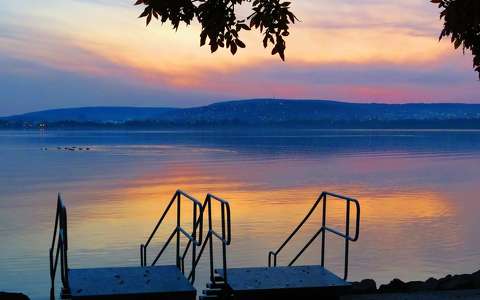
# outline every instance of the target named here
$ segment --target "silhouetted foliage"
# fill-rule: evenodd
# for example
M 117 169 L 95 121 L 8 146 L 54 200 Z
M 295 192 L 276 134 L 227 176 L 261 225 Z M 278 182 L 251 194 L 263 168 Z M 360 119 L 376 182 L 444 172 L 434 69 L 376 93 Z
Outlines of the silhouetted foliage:
M 431 0 L 432 3 L 436 3 L 439 7 L 443 9 L 439 17 L 444 20 L 444 28 L 440 35 L 440 39 L 444 37 L 450 37 L 453 44 L 456 49 L 462 46 L 463 50 L 471 50 L 473 57 L 473 68 L 480 74 L 480 0 Z
M 290 9 L 290 2 L 284 2 L 280 0 L 137 0 L 135 5 L 145 5 L 144 11 L 139 17 L 145 17 L 147 26 L 153 18 L 159 19 L 162 23 L 169 21 L 176 30 L 182 22 L 188 26 L 195 18 L 199 22 L 202 28 L 200 35 L 200 46 L 205 45 L 208 41 L 211 51 L 215 52 L 219 47 L 230 49 L 231 54 L 235 54 L 239 48 L 245 48 L 245 44 L 240 38 L 241 30 L 259 29 L 263 36 L 263 45 L 266 49 L 269 44 L 273 44 L 272 55 L 278 54 L 284 61 L 286 44 L 284 38 L 289 35 L 289 25 L 298 20 Z M 238 16 L 238 10 L 239 6 L 246 3 L 251 3 L 253 13 L 241 20 Z

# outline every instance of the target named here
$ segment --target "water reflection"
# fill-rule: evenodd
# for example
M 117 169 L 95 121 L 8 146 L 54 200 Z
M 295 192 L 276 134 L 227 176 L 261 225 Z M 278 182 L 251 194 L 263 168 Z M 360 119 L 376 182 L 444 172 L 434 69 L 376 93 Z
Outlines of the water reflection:
M 411 280 L 453 272 L 471 272 L 480 257 L 480 238 L 476 232 L 480 222 L 477 216 L 480 152 L 480 134 L 473 132 L 343 132 L 241 132 L 222 134 L 209 132 L 195 133 L 178 133 L 58 132 L 39 135 L 24 132 L 2 133 L 0 140 L 0 154 L 2 158 L 0 216 L 0 233 L 2 240 L 0 263 L 0 290 L 22 290 L 39 299 L 48 294 L 48 263 L 47 252 L 52 226 L 56 191 L 62 191 L 69 210 L 70 262 L 72 267 L 139 265 L 139 245 L 144 242 L 175 190 L 180 187 L 203 201 L 206 193 L 211 192 L 229 200 L 232 206 L 233 238 L 229 259 L 231 266 L 266 265 L 268 251 L 276 249 L 307 212 L 322 190 L 330 190 L 360 199 L 363 206 L 360 241 L 351 246 L 351 280 L 371 277 L 382 282 L 395 276 Z M 279 258 L 281 263 L 287 263 L 319 226 L 320 217 L 317 213 Z M 343 245 L 341 240 L 330 238 L 328 242 L 327 265 L 338 273 L 342 271 Z M 338 228 L 343 229 L 344 213 L 339 204 L 332 203 L 328 210 L 329 222 Z M 90 145 L 92 152 L 39 151 L 40 146 L 53 148 L 57 145 Z M 319 245 L 314 243 L 299 263 L 319 263 Z M 172 228 L 173 214 L 152 247 L 152 255 Z M 164 262 L 172 263 L 171 251 Z M 206 280 L 200 276 L 198 285 Z

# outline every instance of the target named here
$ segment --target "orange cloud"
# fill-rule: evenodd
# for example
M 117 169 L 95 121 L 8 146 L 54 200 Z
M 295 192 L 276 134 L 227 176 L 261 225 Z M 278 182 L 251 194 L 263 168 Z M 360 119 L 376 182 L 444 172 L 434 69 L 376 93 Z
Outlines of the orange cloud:
M 146 28 L 143 21 L 136 18 L 138 12 L 135 7 L 128 5 L 115 5 L 103 0 L 99 6 L 95 1 L 55 2 L 55 6 L 44 5 L 27 14 L 21 9 L 24 4 L 9 4 L 12 14 L 18 18 L 7 18 L 7 28 L 22 29 L 22 34 L 15 33 L 13 37 L 0 37 L 0 51 L 9 56 L 39 63 L 62 70 L 111 79 L 115 78 L 149 88 L 161 87 L 173 90 L 211 92 L 240 97 L 272 96 L 286 97 L 373 98 L 398 99 L 405 97 L 414 98 L 417 89 L 428 95 L 433 90 L 428 85 L 418 88 L 418 82 L 405 83 L 416 67 L 419 76 L 433 76 L 441 68 L 458 70 L 460 61 L 464 74 L 470 71 L 469 59 L 456 59 L 463 54 L 454 51 L 447 41 L 439 43 L 435 29 L 440 27 L 436 8 L 428 3 L 409 0 L 401 4 L 381 1 L 368 1 L 362 4 L 334 1 L 304 1 L 294 3 L 296 11 L 302 21 L 293 27 L 287 45 L 287 62 L 283 63 L 276 57 L 272 57 L 261 45 L 260 33 L 251 32 L 242 37 L 249 46 L 234 57 L 221 49 L 212 55 L 207 47 L 199 47 L 199 27 L 197 23 L 187 28 L 182 27 L 176 32 L 167 25 L 162 26 L 157 22 Z M 388 66 L 392 70 L 409 69 L 409 74 L 398 74 L 400 83 L 382 81 L 383 72 L 378 72 L 379 84 L 371 75 L 371 82 L 364 83 L 353 80 L 348 76 L 348 71 L 363 69 L 367 73 L 378 65 Z M 338 82 L 328 82 L 328 76 L 320 76 L 315 70 L 330 69 Z M 304 70 L 312 70 L 312 78 L 297 76 Z M 19 19 L 28 19 L 39 26 L 20 24 Z M 331 70 L 334 65 L 343 67 L 337 70 Z M 343 79 L 338 75 L 341 70 L 344 75 Z M 429 74 L 424 75 L 425 70 L 432 70 Z M 265 69 L 276 70 L 274 74 Z M 313 77 L 317 83 L 311 83 Z

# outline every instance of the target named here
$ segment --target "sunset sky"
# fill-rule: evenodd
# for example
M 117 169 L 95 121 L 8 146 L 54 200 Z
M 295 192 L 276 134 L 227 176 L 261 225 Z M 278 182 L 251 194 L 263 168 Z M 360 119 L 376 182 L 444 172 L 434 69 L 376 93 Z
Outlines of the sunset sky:
M 208 47 L 199 47 L 199 27 L 197 23 L 174 32 L 169 24 L 161 25 L 158 21 L 146 28 L 144 20 L 136 19 L 142 8 L 133 6 L 133 0 L 26 0 L 22 1 L 2 1 L 0 8 L 0 115 L 63 107 L 119 105 L 150 106 L 197 106 L 223 100 L 264 97 L 330 99 L 358 102 L 383 102 L 392 103 L 415 102 L 480 102 L 480 83 L 472 68 L 472 55 L 453 50 L 448 41 L 437 42 L 441 26 L 438 8 L 427 0 L 292 0 L 292 7 L 301 22 L 294 26 L 288 38 L 285 63 L 264 49 L 258 33 L 248 33 L 242 37 L 248 46 L 233 57 L 224 48 L 211 55 Z

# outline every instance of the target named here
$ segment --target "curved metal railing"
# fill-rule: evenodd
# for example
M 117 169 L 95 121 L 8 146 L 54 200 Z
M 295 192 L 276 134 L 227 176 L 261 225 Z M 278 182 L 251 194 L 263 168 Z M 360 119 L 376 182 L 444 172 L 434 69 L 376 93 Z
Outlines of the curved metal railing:
M 305 217 L 290 235 L 276 251 L 270 251 L 268 255 L 268 263 L 269 267 L 273 267 L 277 266 L 277 256 L 297 233 L 311 216 L 316 209 L 320 202 L 322 202 L 322 224 L 320 228 L 306 244 L 288 265 L 289 266 L 293 265 L 297 260 L 319 235 L 321 234 L 321 266 L 325 267 L 325 249 L 326 243 L 325 236 L 326 232 L 330 232 L 345 239 L 344 279 L 347 280 L 348 274 L 349 252 L 349 243 L 350 241 L 354 242 L 358 240 L 360 227 L 360 205 L 358 200 L 333 193 L 323 191 Z M 346 201 L 346 228 L 344 233 L 327 226 L 326 222 L 327 200 L 328 196 Z M 355 205 L 356 209 L 355 228 L 355 234 L 351 237 L 350 235 L 351 202 Z
M 209 249 L 210 279 L 212 283 L 216 283 L 215 277 L 214 264 L 213 241 L 213 237 L 217 238 L 221 242 L 222 248 L 222 259 L 223 279 L 226 284 L 227 282 L 227 259 L 226 248 L 231 242 L 231 215 L 229 202 L 211 194 L 207 194 L 206 198 L 202 207 L 204 210 L 207 209 L 208 215 L 208 231 L 198 255 L 195 260 L 194 266 L 188 277 L 189 281 L 194 275 L 195 268 L 196 268 L 208 243 Z M 212 200 L 221 204 L 221 234 L 214 230 L 212 219 Z
M 191 279 L 193 284 L 195 277 L 195 267 L 196 247 L 202 245 L 203 223 L 203 212 L 202 203 L 200 202 L 192 196 L 181 190 L 177 190 L 168 204 L 164 212 L 146 242 L 140 246 L 140 254 L 141 266 L 147 266 L 147 249 L 158 230 L 160 226 L 163 222 L 171 208 L 172 208 L 176 202 L 177 209 L 176 214 L 176 225 L 169 237 L 151 264 L 153 266 L 155 265 L 167 248 L 174 237 L 176 237 L 176 265 L 183 273 L 185 272 L 184 263 L 185 258 L 190 247 L 192 244 L 192 270 L 193 274 Z M 182 226 L 181 217 L 182 198 L 192 202 L 192 212 L 193 221 L 192 219 L 193 228 L 192 233 L 187 232 Z M 188 246 L 182 255 L 180 251 L 181 242 L 180 244 L 181 234 L 188 239 Z M 197 239 L 197 230 L 199 234 Z
M 60 268 L 62 282 L 64 290 L 63 289 L 63 294 L 68 294 L 69 281 L 68 274 L 68 261 L 67 252 L 68 248 L 67 227 L 67 212 L 59 193 L 58 195 L 54 229 L 51 246 L 49 250 L 51 287 L 50 292 L 50 299 L 55 300 L 55 280 L 58 263 L 60 258 L 61 270 Z

